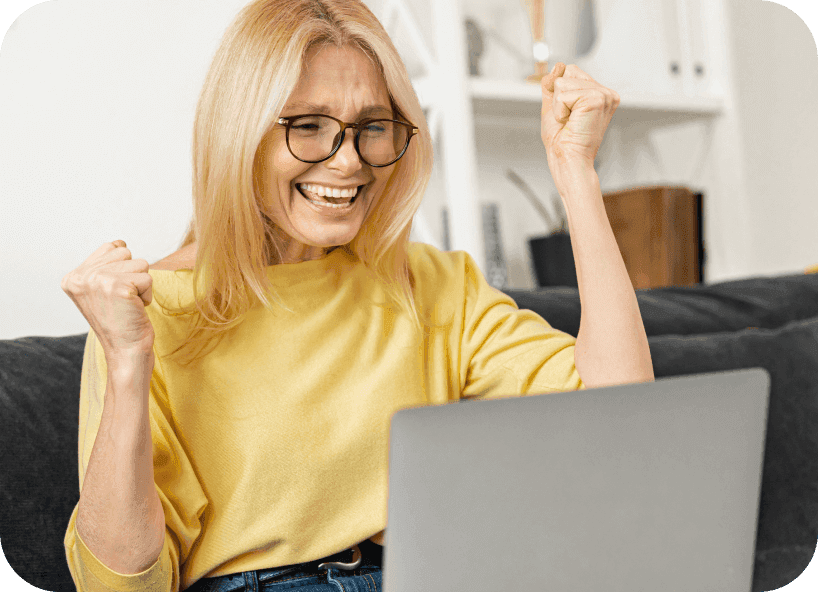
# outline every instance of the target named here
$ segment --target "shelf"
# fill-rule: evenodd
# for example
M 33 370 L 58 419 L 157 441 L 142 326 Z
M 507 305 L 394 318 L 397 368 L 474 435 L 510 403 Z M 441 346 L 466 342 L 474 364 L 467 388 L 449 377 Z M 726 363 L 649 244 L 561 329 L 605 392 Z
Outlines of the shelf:
M 646 93 L 622 92 L 620 96 L 621 101 L 613 121 L 628 123 L 646 122 L 655 125 L 682 123 L 691 119 L 710 118 L 720 115 L 723 110 L 723 101 L 719 98 L 707 97 L 659 96 Z M 522 81 L 470 78 L 469 89 L 473 102 L 474 117 L 477 123 L 487 123 L 518 118 L 527 119 L 540 116 L 541 102 L 540 86 Z M 434 102 L 434 86 L 427 77 L 413 81 L 423 107 L 430 105 Z

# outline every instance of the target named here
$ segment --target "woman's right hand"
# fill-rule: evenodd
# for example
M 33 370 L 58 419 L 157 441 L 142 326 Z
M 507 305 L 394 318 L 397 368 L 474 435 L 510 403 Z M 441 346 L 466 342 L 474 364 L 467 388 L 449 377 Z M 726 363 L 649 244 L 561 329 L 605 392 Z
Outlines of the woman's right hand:
M 131 259 L 131 253 L 122 239 L 103 244 L 78 267 L 64 276 L 60 287 L 72 300 L 86 319 L 99 340 L 110 364 L 113 359 L 122 359 L 134 355 L 146 356 L 151 353 L 155 334 L 145 309 L 152 299 L 152 278 L 148 273 L 149 263 L 143 259 Z

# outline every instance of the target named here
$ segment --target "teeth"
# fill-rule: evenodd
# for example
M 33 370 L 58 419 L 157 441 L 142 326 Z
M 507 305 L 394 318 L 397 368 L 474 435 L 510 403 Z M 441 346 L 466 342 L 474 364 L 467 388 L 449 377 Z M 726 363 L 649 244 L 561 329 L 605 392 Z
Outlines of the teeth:
M 309 184 L 298 184 L 297 186 L 305 197 L 314 204 L 320 206 L 345 209 L 353 207 L 353 201 L 358 193 L 358 187 L 348 190 L 334 189 L 322 186 Z M 331 199 L 347 199 L 339 203 L 328 201 Z M 331 195 L 333 191 L 341 195 L 335 196 Z M 330 195 L 321 195 L 326 192 Z M 319 197 L 323 199 L 314 199 Z
M 321 197 L 347 198 L 352 197 L 357 193 L 358 188 L 356 187 L 345 189 L 334 188 L 312 184 L 302 184 L 301 187 L 307 191 Z

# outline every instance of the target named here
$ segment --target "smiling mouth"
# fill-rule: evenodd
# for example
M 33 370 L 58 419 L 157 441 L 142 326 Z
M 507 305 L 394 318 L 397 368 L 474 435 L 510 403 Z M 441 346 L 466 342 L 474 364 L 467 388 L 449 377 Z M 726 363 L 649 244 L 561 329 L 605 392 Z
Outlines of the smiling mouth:
M 357 187 L 355 195 L 350 198 L 341 197 L 337 198 L 326 196 L 322 196 L 312 193 L 308 195 L 302 187 L 303 183 L 296 183 L 295 187 L 304 198 L 312 202 L 319 203 L 327 203 L 335 205 L 350 205 L 354 203 L 361 194 L 363 188 L 367 185 L 361 185 Z

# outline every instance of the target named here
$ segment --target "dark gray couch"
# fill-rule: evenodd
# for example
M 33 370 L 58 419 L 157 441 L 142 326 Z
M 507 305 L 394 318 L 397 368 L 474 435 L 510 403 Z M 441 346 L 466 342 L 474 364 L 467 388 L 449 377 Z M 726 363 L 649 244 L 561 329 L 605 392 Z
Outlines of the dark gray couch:
M 764 367 L 771 376 L 771 391 L 752 591 L 769 591 L 793 581 L 812 559 L 818 540 L 818 275 L 797 275 L 768 278 L 761 277 L 683 288 L 666 288 L 636 291 L 649 340 L 656 378 L 757 367 Z M 3 551 L 11 566 L 28 582 L 48 591 L 74 591 L 62 544 L 68 518 L 79 497 L 77 463 L 78 394 L 85 334 L 55 338 L 31 337 L 0 341 L 0 448 L 2 455 L 0 530 Z M 580 305 L 576 288 L 548 288 L 535 291 L 507 291 L 521 307 L 535 310 L 555 327 L 576 336 L 579 327 Z

